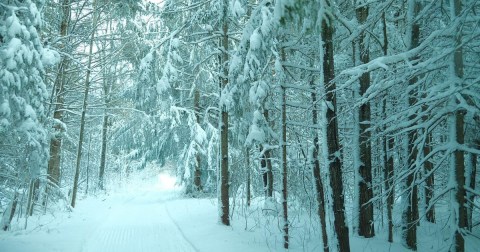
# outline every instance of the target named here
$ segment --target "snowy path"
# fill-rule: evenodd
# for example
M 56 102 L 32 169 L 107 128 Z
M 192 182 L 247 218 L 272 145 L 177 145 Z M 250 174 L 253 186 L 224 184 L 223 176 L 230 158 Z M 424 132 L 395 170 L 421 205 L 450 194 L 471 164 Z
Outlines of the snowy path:
M 218 223 L 218 207 L 216 199 L 208 198 L 189 198 L 181 197 L 181 188 L 175 187 L 175 178 L 170 175 L 156 172 L 154 175 L 147 173 L 135 180 L 131 179 L 125 187 L 106 195 L 102 194 L 82 199 L 73 212 L 59 210 L 54 212 L 32 217 L 28 220 L 28 229 L 24 228 L 24 219 L 14 220 L 14 229 L 8 232 L 0 232 L 0 252 L 226 252 L 283 252 L 283 235 L 278 217 L 263 214 L 263 202 L 259 196 L 249 209 L 243 209 L 240 200 L 233 206 L 237 210 L 232 216 L 232 225 L 227 227 Z M 312 224 L 312 217 L 297 215 L 291 210 L 292 218 L 291 247 L 288 252 L 320 251 L 322 246 L 319 234 L 309 229 L 302 229 Z M 402 252 L 406 251 L 400 242 L 401 238 L 397 236 L 394 243 L 388 243 L 385 237 L 386 233 L 379 231 L 379 237 L 372 239 L 364 239 L 357 236 L 351 236 L 351 246 L 355 252 Z M 418 246 L 420 251 L 438 252 L 443 248 L 445 244 L 433 239 Z M 466 252 L 477 252 L 480 242 L 470 238 Z M 441 234 L 437 227 L 420 229 L 419 235 Z
M 146 251 L 163 251 L 196 252 L 197 250 L 185 236 L 181 230 L 171 217 L 166 204 L 167 196 L 160 196 L 155 192 L 145 192 L 147 193 L 127 201 L 123 204 L 115 207 L 107 219 L 96 228 L 87 238 L 83 246 L 82 252 L 92 252 L 99 251 L 110 252 L 135 251 L 139 252 Z

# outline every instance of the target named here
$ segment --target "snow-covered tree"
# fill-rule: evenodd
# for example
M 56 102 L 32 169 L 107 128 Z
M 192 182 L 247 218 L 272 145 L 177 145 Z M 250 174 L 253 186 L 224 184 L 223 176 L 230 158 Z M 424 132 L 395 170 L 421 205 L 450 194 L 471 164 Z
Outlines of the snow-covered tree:
M 0 5 L 0 135 L 0 166 L 3 175 L 1 179 L 5 181 L 0 189 L 13 201 L 17 200 L 17 192 L 29 187 L 28 200 L 26 208 L 30 215 L 32 211 L 33 200 L 38 188 L 38 181 L 45 178 L 48 157 L 47 134 L 43 124 L 45 120 L 45 100 L 47 96 L 46 88 L 43 80 L 44 68 L 54 64 L 58 61 L 58 55 L 53 51 L 44 49 L 39 35 L 42 24 L 42 20 L 39 9 L 44 1 L 3 1 Z M 5 213 L 2 222 L 2 228 L 8 228 L 11 217 L 13 213 Z M 14 212 L 15 207 L 9 209 Z

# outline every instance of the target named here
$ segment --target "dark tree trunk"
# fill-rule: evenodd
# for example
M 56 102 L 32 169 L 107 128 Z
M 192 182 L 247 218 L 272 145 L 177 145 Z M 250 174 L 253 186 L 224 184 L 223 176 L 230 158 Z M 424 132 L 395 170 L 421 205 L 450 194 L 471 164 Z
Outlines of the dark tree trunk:
M 104 184 L 104 177 L 106 162 L 107 143 L 108 123 L 108 115 L 106 110 L 104 113 L 103 119 L 102 130 L 102 141 L 101 148 L 100 163 L 99 172 L 98 185 L 100 190 L 104 190 L 105 189 Z
M 413 130 L 408 133 L 408 155 L 407 162 L 409 170 L 405 185 L 408 192 L 406 196 L 406 202 L 403 216 L 403 234 L 406 246 L 412 250 L 417 250 L 417 234 L 418 212 L 418 189 L 415 180 L 418 168 L 415 165 L 418 153 L 418 149 L 415 145 L 415 141 L 418 133 L 416 130 Z M 420 32 L 420 27 L 418 23 L 412 20 L 410 49 L 416 48 L 419 44 Z M 409 94 L 409 106 L 413 107 L 417 105 L 417 96 L 418 94 L 416 89 L 412 87 L 412 91 Z M 414 11 L 412 18 L 414 20 L 421 8 L 420 3 L 416 0 L 411 0 L 410 4 L 413 5 Z M 409 85 L 415 86 L 418 78 L 414 77 L 409 81 Z M 412 120 L 417 116 L 412 114 L 409 119 Z
M 394 157 L 393 153 L 394 143 L 394 138 L 392 137 L 384 136 L 382 143 L 384 151 L 383 150 L 384 158 L 384 177 L 385 191 L 387 192 L 386 203 L 387 216 L 388 230 L 388 241 L 392 243 L 393 241 L 393 216 L 392 214 L 394 201 L 395 191 L 395 187 L 393 182 L 394 174 Z M 382 13 L 383 33 L 383 47 L 382 47 L 384 56 L 388 56 L 388 44 L 387 29 L 385 12 Z M 387 106 L 388 94 L 386 94 L 383 104 L 382 111 L 383 109 L 383 116 L 387 117 Z
M 57 124 L 54 126 L 56 134 L 51 140 L 50 145 L 50 158 L 48 162 L 48 167 L 47 172 L 49 180 L 55 185 L 60 186 L 60 166 L 62 142 L 60 134 L 63 130 L 61 126 Z M 59 65 L 59 71 L 55 81 L 54 94 L 56 99 L 55 104 L 55 110 L 53 116 L 54 120 L 62 121 L 63 117 L 64 95 L 64 88 L 66 80 L 66 70 L 68 66 L 68 57 L 63 57 Z M 63 0 L 62 5 L 62 19 L 60 27 L 60 35 L 62 39 L 66 39 L 68 31 L 68 24 L 70 20 L 70 0 Z M 64 45 L 68 41 L 64 41 Z
M 251 204 L 251 189 L 250 191 L 251 184 L 250 165 L 250 149 L 248 148 L 246 148 L 246 152 L 245 156 L 246 160 L 246 196 L 247 206 L 250 206 Z
M 34 201 L 34 195 L 36 190 L 35 188 L 35 184 L 37 180 L 38 179 L 31 179 L 29 185 L 29 190 L 27 204 L 27 214 L 28 216 L 32 216 L 33 215 Z
M 261 162 L 261 166 L 264 185 L 265 192 L 265 196 L 268 197 L 272 197 L 273 195 L 273 175 L 271 157 L 271 151 L 270 149 L 264 150 L 262 144 L 260 147 L 264 154 L 262 155 Z M 265 109 L 264 112 L 264 116 L 266 121 L 269 122 L 269 113 L 267 109 Z
M 203 190 L 201 180 L 201 174 L 202 176 L 201 167 L 201 154 L 197 151 L 195 158 L 196 158 L 194 174 L 194 187 L 196 191 L 201 191 Z M 194 108 L 196 120 L 196 124 L 200 124 L 200 93 L 198 89 L 195 89 L 194 96 Z
M 86 174 L 86 183 L 85 194 L 88 194 L 89 189 L 90 173 L 90 160 L 91 146 L 91 142 L 92 138 L 90 133 L 89 136 L 88 140 L 89 139 L 88 143 L 87 156 Z
M 395 186 L 393 182 L 394 176 L 394 157 L 393 153 L 394 143 L 394 138 L 392 137 L 385 136 L 383 140 L 384 166 L 384 184 L 387 197 L 386 198 L 387 221 L 388 223 L 388 241 L 393 243 L 393 216 L 392 214 L 394 201 L 395 191 Z M 387 102 L 386 97 L 383 103 L 383 113 L 385 116 L 387 112 L 386 107 Z
M 407 247 L 412 250 L 417 250 L 417 235 L 418 209 L 418 190 L 415 184 L 415 176 L 414 171 L 410 171 L 410 174 L 407 176 L 406 185 L 410 190 L 410 191 L 406 197 L 406 201 L 405 211 L 403 215 L 405 225 L 403 228 L 404 233 L 404 237 Z M 412 155 L 417 153 L 415 150 L 414 153 L 410 153 L 410 156 L 414 156 Z
M 471 170 L 469 175 L 470 177 L 470 181 L 469 186 L 472 191 L 474 191 L 476 187 L 475 185 L 476 183 L 477 162 L 477 155 L 472 153 L 470 155 L 471 166 Z M 474 202 L 475 198 L 475 194 L 473 193 L 469 193 L 468 200 L 468 228 L 471 232 L 472 231 L 473 225 L 473 212 L 475 207 Z M 475 149 L 480 149 L 480 143 L 475 144 Z
M 220 173 L 220 192 L 221 210 L 220 217 L 222 224 L 229 226 L 230 225 L 229 210 L 229 179 L 228 134 L 228 124 L 229 120 L 227 108 L 221 104 L 220 111 L 220 118 L 221 122 L 220 129 L 220 156 L 221 160 Z M 221 64 L 222 74 L 220 82 L 220 89 L 222 93 L 225 90 L 228 83 L 228 33 L 228 0 L 223 0 L 222 29 L 221 48 L 222 52 L 220 66 Z
M 371 118 L 370 103 L 366 102 L 361 105 L 359 109 L 359 114 L 360 132 L 359 138 L 360 160 L 359 173 L 360 177 L 358 186 L 359 191 L 358 206 L 359 212 L 358 235 L 367 238 L 373 237 L 375 234 L 374 228 L 373 205 L 372 171 L 371 152 L 371 135 L 369 130 Z M 369 62 L 369 49 L 364 38 L 366 33 L 362 32 L 358 38 L 358 42 L 360 57 L 360 62 L 364 64 Z M 360 77 L 360 96 L 366 95 L 365 94 L 370 85 L 370 74 L 367 72 Z M 364 6 L 356 8 L 356 16 L 359 24 L 363 24 L 366 22 L 368 15 L 368 7 Z
M 455 205 L 459 208 L 454 210 L 458 212 L 458 220 L 457 222 L 458 228 L 455 228 L 455 232 L 454 236 L 455 244 L 454 244 L 456 252 L 461 252 L 465 251 L 465 242 L 462 233 L 467 231 L 468 226 L 467 211 L 466 193 L 465 186 L 465 167 L 464 152 L 460 150 L 456 150 L 454 153 L 455 167 L 455 181 L 457 184 L 455 196 L 456 203 Z M 464 143 L 464 111 L 456 111 L 454 117 L 455 115 L 456 138 L 456 142 L 461 145 L 465 144 Z M 459 55 L 457 50 L 455 53 L 455 58 L 456 71 L 462 71 L 462 77 L 463 75 L 463 61 L 460 63 L 456 57 L 461 57 L 461 50 Z M 458 66 L 462 68 L 461 70 L 457 70 Z
M 458 149 L 456 149 L 452 158 L 454 158 L 455 178 L 456 187 L 455 198 L 455 209 L 451 211 L 456 211 L 458 216 L 457 225 L 459 227 L 454 228 L 454 244 L 456 252 L 465 252 L 465 242 L 462 233 L 466 233 L 468 228 L 467 209 L 465 182 L 465 167 L 464 152 Z M 463 80 L 464 74 L 463 49 L 462 42 L 462 32 L 460 29 L 455 35 L 455 50 L 453 59 L 453 63 L 456 79 Z M 464 128 L 465 110 L 456 110 L 453 115 L 455 125 L 451 125 L 451 127 L 455 127 L 455 131 L 456 139 L 451 139 L 452 142 L 457 142 L 460 146 L 464 144 Z M 453 15 L 452 20 L 458 19 L 462 12 L 462 0 L 453 0 L 451 3 L 451 8 L 453 8 Z M 462 83 L 453 83 L 455 89 Z M 455 100 L 451 102 L 456 104 L 458 102 Z M 456 99 L 453 96 L 452 99 Z
M 16 211 L 16 209 L 18 202 L 18 194 L 19 193 L 15 192 L 14 197 L 12 201 L 11 206 L 12 206 L 9 213 L 5 213 L 3 218 L 7 218 L 2 227 L 3 230 L 6 231 L 9 229 L 10 225 Z M 5 214 L 7 215 L 6 217 Z
M 288 211 L 287 198 L 288 200 L 287 187 L 288 186 L 287 179 L 287 146 L 286 141 L 287 141 L 286 112 L 286 88 L 282 86 L 282 134 L 281 146 L 282 150 L 282 195 L 283 217 L 283 222 L 284 246 L 285 250 L 289 248 L 289 230 Z M 281 54 L 285 55 L 284 54 L 283 49 Z
M 385 161 L 386 159 L 384 174 L 385 183 L 385 187 L 387 192 L 387 200 L 386 200 L 388 228 L 388 241 L 393 243 L 393 213 L 392 215 L 395 193 L 395 186 L 393 182 L 394 176 L 394 161 L 393 154 L 394 142 L 394 138 L 390 137 L 385 139 Z M 386 148 L 388 143 L 388 151 Z
M 327 135 L 328 161 L 330 177 L 330 183 L 332 191 L 334 218 L 334 227 L 336 235 L 338 247 L 338 251 L 346 252 L 350 252 L 349 234 L 348 227 L 345 221 L 345 205 L 344 200 L 342 163 L 341 154 L 341 148 L 338 137 L 338 124 L 336 110 L 336 86 L 333 80 L 335 76 L 334 71 L 333 34 L 333 20 L 326 16 L 322 22 L 322 34 L 324 55 L 323 58 L 323 69 L 325 90 L 326 94 L 325 98 L 327 103 L 331 105 L 327 109 L 326 113 L 327 127 Z M 327 1 L 328 6 L 326 6 L 327 11 L 331 9 L 331 3 Z M 331 19 L 327 21 L 326 19 Z
M 433 168 L 433 164 L 430 160 L 426 160 L 424 164 L 424 168 L 426 176 L 425 192 L 425 201 L 427 209 L 426 210 L 426 220 L 432 223 L 435 223 L 435 208 L 432 202 L 431 201 L 434 195 L 434 186 L 435 182 L 434 175 L 432 172 Z M 431 133 L 427 133 L 427 140 L 423 149 L 423 154 L 424 156 L 428 156 L 431 152 L 431 140 L 432 136 Z
M 271 150 L 266 150 L 262 156 L 260 161 L 261 165 L 262 175 L 264 187 L 265 195 L 267 197 L 272 197 L 273 195 L 273 176 L 271 160 L 270 154 Z M 263 148 L 262 145 L 261 148 Z
M 313 160 L 313 174 L 315 183 L 316 195 L 318 207 L 318 214 L 321 226 L 322 234 L 322 239 L 324 252 L 329 252 L 328 237 L 326 227 L 325 199 L 324 187 L 320 171 L 319 152 L 319 140 L 314 133 L 313 145 L 314 143 Z M 315 89 L 315 84 L 313 78 L 311 79 L 310 86 L 313 90 L 311 94 L 312 104 L 312 123 L 314 127 L 318 125 L 317 95 Z

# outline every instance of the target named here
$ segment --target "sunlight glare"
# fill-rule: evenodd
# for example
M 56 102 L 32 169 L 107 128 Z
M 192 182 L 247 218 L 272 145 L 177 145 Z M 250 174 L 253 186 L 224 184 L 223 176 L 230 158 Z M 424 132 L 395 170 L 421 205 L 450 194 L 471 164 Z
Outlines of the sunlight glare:
M 176 178 L 167 173 L 162 173 L 158 175 L 158 179 L 157 188 L 161 190 L 171 190 L 175 189 L 176 185 Z

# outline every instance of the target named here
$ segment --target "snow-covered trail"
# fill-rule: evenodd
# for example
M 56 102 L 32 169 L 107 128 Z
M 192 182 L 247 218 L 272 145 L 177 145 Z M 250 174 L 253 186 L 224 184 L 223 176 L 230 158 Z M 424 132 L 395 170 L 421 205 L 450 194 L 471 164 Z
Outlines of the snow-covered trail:
M 0 234 L 0 252 L 103 252 L 162 251 L 195 252 L 199 251 L 185 235 L 183 230 L 172 217 L 170 209 L 174 214 L 176 210 L 169 206 L 179 199 L 179 189 L 175 185 L 175 178 L 167 173 L 162 173 L 158 175 L 137 178 L 120 190 L 109 195 L 88 198 L 80 201 L 77 208 L 72 212 L 61 212 L 38 216 L 29 220 L 29 226 L 27 230 L 22 229 L 23 221 L 19 221 L 11 232 Z
M 8 232 L 0 232 L 0 252 L 226 252 L 283 252 L 283 235 L 278 216 L 264 214 L 264 204 L 263 197 L 257 197 L 249 208 L 242 208 L 242 198 L 232 199 L 232 208 L 237 210 L 232 215 L 232 226 L 225 226 L 218 223 L 218 204 L 216 198 L 194 198 L 182 197 L 181 188 L 175 187 L 175 178 L 167 172 L 160 170 L 140 173 L 135 177 L 131 176 L 123 186 L 112 187 L 107 195 L 102 194 L 81 198 L 73 212 L 59 210 L 40 215 L 36 215 L 28 219 L 28 228 L 24 229 L 24 219 L 14 219 L 13 228 Z M 297 215 L 291 210 L 292 224 L 289 252 L 320 251 L 322 247 L 320 235 L 308 228 L 312 223 L 312 218 L 307 215 Z M 371 239 L 364 239 L 357 236 L 351 236 L 352 251 L 371 252 L 381 252 L 385 251 L 398 252 L 406 251 L 402 245 L 400 237 L 395 237 L 395 243 L 388 243 L 384 233 L 379 232 L 379 236 Z M 445 244 L 433 239 L 419 245 L 419 251 L 441 251 Z M 420 228 L 420 235 L 442 234 L 436 226 Z M 480 242 L 469 239 L 468 252 L 478 251 Z
M 99 251 L 110 252 L 128 252 L 135 251 L 139 252 L 148 251 L 163 251 L 196 252 L 197 250 L 184 235 L 181 229 L 174 221 L 171 217 L 166 203 L 170 198 L 168 193 L 159 194 L 158 191 L 147 191 L 143 195 L 137 196 L 113 208 L 107 219 L 102 222 L 87 238 L 82 248 L 82 252 L 94 252 Z

